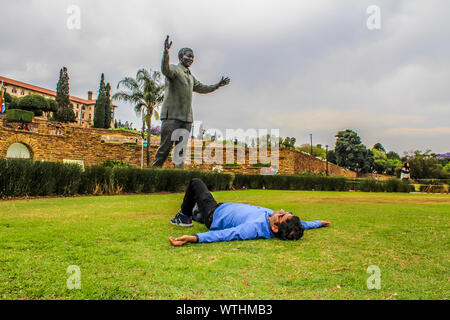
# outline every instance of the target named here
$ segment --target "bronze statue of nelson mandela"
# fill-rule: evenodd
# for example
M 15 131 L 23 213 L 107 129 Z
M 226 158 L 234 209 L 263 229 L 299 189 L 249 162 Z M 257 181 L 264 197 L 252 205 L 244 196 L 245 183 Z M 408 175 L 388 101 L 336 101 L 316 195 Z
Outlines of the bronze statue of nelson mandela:
M 190 132 L 193 120 L 192 105 L 192 93 L 195 92 L 206 94 L 214 91 L 223 86 L 229 84 L 230 80 L 228 77 L 222 77 L 218 83 L 213 85 L 205 85 L 199 82 L 191 73 L 189 69 L 194 60 L 193 50 L 189 48 L 183 48 L 178 52 L 179 65 L 169 65 L 169 50 L 172 44 L 169 40 L 169 36 L 167 36 L 164 43 L 164 51 L 161 66 L 161 70 L 165 77 L 165 88 L 164 99 L 160 117 L 162 121 L 161 130 L 161 142 L 155 156 L 154 167 L 161 167 L 167 158 L 172 148 L 174 141 L 172 141 L 172 133 L 178 129 L 184 129 Z M 183 163 L 175 165 L 177 167 L 183 167 Z M 184 140 L 177 140 L 176 145 Z

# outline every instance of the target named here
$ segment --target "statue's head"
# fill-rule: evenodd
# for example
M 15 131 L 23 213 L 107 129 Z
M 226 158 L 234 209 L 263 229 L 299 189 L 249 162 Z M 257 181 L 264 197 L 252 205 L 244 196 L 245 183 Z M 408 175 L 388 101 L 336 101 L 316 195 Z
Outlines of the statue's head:
M 194 56 L 193 51 L 191 48 L 183 48 L 179 50 L 178 55 L 180 63 L 186 67 L 187 68 L 189 68 L 192 64 L 194 60 Z

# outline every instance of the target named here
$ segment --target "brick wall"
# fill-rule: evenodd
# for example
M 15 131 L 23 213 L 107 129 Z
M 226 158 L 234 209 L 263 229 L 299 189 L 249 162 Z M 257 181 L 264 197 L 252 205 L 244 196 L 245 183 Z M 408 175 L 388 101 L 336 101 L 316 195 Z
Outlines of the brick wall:
M 130 163 L 135 166 L 140 166 L 141 156 L 140 137 L 134 134 L 120 131 L 118 132 L 113 130 L 84 128 L 76 125 L 72 125 L 64 124 L 59 133 L 56 127 L 56 123 L 39 120 L 30 125 L 31 131 L 27 131 L 16 129 L 18 124 L 1 122 L 0 131 L 0 157 L 5 159 L 9 146 L 13 143 L 18 142 L 27 146 L 31 153 L 32 159 L 38 161 L 43 160 L 57 162 L 61 162 L 65 159 L 76 160 L 83 160 L 85 165 L 93 165 L 102 163 L 107 160 L 120 160 Z M 134 145 L 102 143 L 102 135 L 114 135 L 131 136 L 137 139 L 139 145 Z
M 57 162 L 61 162 L 65 159 L 70 160 L 82 160 L 86 166 L 100 164 L 107 160 L 121 160 L 136 167 L 141 167 L 141 145 L 142 141 L 140 135 L 123 131 L 100 129 L 84 128 L 77 125 L 65 124 L 59 132 L 55 123 L 37 119 L 30 125 L 31 131 L 17 130 L 17 124 L 13 123 L 8 124 L 2 119 L 0 123 L 0 158 L 6 158 L 7 150 L 11 144 L 17 142 L 26 145 L 30 151 L 32 159 L 38 161 L 43 160 Z M 278 172 L 284 174 L 297 174 L 306 171 L 320 173 L 326 173 L 326 162 L 296 150 L 281 148 L 279 152 L 279 167 Z M 215 151 L 222 149 L 223 172 L 254 174 L 259 174 L 261 169 L 251 164 L 264 161 L 255 156 L 255 149 L 239 149 L 245 152 L 245 162 L 236 166 L 229 166 L 225 165 L 228 150 L 222 147 L 215 149 L 206 146 L 205 152 L 215 158 Z M 350 177 L 356 177 L 356 173 L 342 168 L 333 164 L 329 163 L 328 168 L 330 175 L 340 175 Z M 216 164 L 196 163 L 193 157 L 190 163 L 184 167 L 210 171 Z M 114 141 L 118 139 L 104 139 L 110 135 L 120 136 L 129 144 L 114 143 L 104 143 L 105 140 Z M 151 164 L 159 144 L 151 144 Z M 233 163 L 238 163 L 238 150 L 234 149 Z M 163 166 L 173 167 L 170 157 Z M 190 154 L 194 157 L 197 149 L 193 145 Z M 146 163 L 145 150 L 144 151 L 144 167 Z M 134 140 L 138 144 L 130 144 Z M 267 156 L 271 156 L 270 149 Z

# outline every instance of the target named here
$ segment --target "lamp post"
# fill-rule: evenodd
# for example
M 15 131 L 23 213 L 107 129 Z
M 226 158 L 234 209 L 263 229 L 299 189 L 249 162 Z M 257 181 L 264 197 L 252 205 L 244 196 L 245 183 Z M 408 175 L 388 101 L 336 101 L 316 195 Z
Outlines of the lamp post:
M 201 130 L 202 138 L 202 151 L 205 147 L 205 144 L 204 135 L 206 132 L 206 130 L 204 129 Z
M 311 157 L 313 155 L 313 151 L 312 138 L 312 134 L 310 134 L 310 140 L 311 142 L 310 147 L 310 151 Z
M 330 175 L 329 174 L 328 169 L 328 156 L 327 158 L 328 154 L 328 145 L 326 145 L 326 176 Z

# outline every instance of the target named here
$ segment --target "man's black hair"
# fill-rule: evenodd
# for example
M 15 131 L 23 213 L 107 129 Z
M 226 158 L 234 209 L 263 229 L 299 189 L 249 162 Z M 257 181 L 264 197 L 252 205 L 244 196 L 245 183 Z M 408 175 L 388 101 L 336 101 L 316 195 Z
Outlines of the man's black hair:
M 282 223 L 275 223 L 278 228 L 278 232 L 274 235 L 278 238 L 282 240 L 296 240 L 300 239 L 303 235 L 304 231 L 304 229 L 299 218 L 300 217 L 294 216 L 293 217 L 289 219 Z

